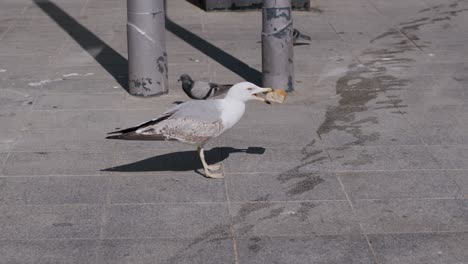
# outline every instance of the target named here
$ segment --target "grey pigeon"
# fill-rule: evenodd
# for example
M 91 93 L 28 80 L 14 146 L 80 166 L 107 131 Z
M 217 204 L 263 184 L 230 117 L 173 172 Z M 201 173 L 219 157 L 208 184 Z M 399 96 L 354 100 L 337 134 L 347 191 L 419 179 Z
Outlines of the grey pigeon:
M 303 34 L 298 30 L 294 28 L 293 29 L 293 45 L 310 45 L 307 43 L 297 43 L 297 41 L 302 40 L 304 40 L 311 41 L 311 37 Z M 261 41 L 256 42 L 259 43 L 261 43 Z
M 178 81 L 182 82 L 182 89 L 190 98 L 198 100 L 204 100 L 210 97 L 216 96 L 227 92 L 233 85 L 225 84 L 219 84 L 208 82 L 194 80 L 187 74 L 182 74 Z
M 295 45 L 297 41 L 301 39 L 304 40 L 310 41 L 311 39 L 311 37 L 303 34 L 298 30 L 294 28 L 293 31 L 293 42 Z

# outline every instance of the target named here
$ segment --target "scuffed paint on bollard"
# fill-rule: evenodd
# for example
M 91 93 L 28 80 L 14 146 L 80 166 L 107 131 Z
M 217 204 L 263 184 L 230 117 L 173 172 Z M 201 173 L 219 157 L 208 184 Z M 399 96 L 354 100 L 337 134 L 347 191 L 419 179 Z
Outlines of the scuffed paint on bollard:
M 294 91 L 294 76 L 293 53 L 293 24 L 291 4 L 291 0 L 264 0 L 262 15 L 263 19 L 262 42 L 262 59 L 263 87 L 282 88 L 289 92 Z
M 128 82 L 130 94 L 143 97 L 156 96 L 168 93 L 168 66 L 165 39 L 165 23 L 164 0 L 127 0 L 127 17 L 128 21 L 127 26 L 128 52 L 129 78 Z

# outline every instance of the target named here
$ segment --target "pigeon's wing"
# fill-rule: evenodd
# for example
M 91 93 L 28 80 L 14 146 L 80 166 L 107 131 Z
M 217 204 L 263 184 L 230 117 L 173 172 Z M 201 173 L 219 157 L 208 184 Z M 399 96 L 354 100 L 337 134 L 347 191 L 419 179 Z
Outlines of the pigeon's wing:
M 312 37 L 303 34 L 298 30 L 297 29 L 293 29 L 293 37 L 294 41 L 297 41 L 299 39 L 309 40 L 310 42 L 311 38 Z
M 192 98 L 197 99 L 206 99 L 205 97 L 210 93 L 211 89 L 210 85 L 208 82 L 200 81 L 195 81 L 191 90 L 190 91 Z
M 233 85 L 225 84 L 219 84 L 207 82 L 199 81 L 195 81 L 193 87 L 190 92 L 192 96 L 190 97 L 197 99 L 204 100 L 209 98 L 210 97 L 217 96 L 226 93 L 232 86 Z
M 210 97 L 217 96 L 227 93 L 227 91 L 234 85 L 230 84 L 223 84 L 209 83 L 211 90 L 209 94 L 207 94 L 206 98 Z

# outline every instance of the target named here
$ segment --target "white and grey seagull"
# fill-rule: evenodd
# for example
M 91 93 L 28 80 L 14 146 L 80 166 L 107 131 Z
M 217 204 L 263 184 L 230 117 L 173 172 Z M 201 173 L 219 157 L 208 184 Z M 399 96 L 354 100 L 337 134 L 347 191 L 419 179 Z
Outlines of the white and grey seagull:
M 181 142 L 196 145 L 202 163 L 207 177 L 214 178 L 223 178 L 222 168 L 222 164 L 212 165 L 208 165 L 204 156 L 204 146 L 206 142 L 213 138 L 218 136 L 236 124 L 241 118 L 245 111 L 245 102 L 252 100 L 259 100 L 269 104 L 270 102 L 259 95 L 272 91 L 272 88 L 262 88 L 248 82 L 241 82 L 230 88 L 224 99 L 204 100 L 199 101 L 195 100 L 189 101 L 178 105 L 168 110 L 159 116 L 151 120 L 137 126 L 109 133 L 110 134 L 119 134 L 106 137 L 112 139 L 137 140 L 177 140 Z

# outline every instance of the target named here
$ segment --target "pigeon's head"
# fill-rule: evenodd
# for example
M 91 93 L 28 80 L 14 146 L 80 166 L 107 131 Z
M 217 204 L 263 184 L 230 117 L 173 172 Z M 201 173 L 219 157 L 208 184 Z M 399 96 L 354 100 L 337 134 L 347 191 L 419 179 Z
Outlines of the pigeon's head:
M 251 100 L 257 100 L 262 101 L 268 104 L 270 104 L 271 103 L 260 95 L 264 94 L 273 90 L 270 88 L 263 88 L 259 87 L 252 83 L 248 82 L 242 82 L 236 84 L 230 88 L 225 98 L 225 99 L 229 99 L 238 100 L 245 102 Z
M 193 81 L 191 77 L 187 74 L 182 74 L 178 80 L 178 82 L 182 82 L 182 84 L 189 84 L 193 83 Z

